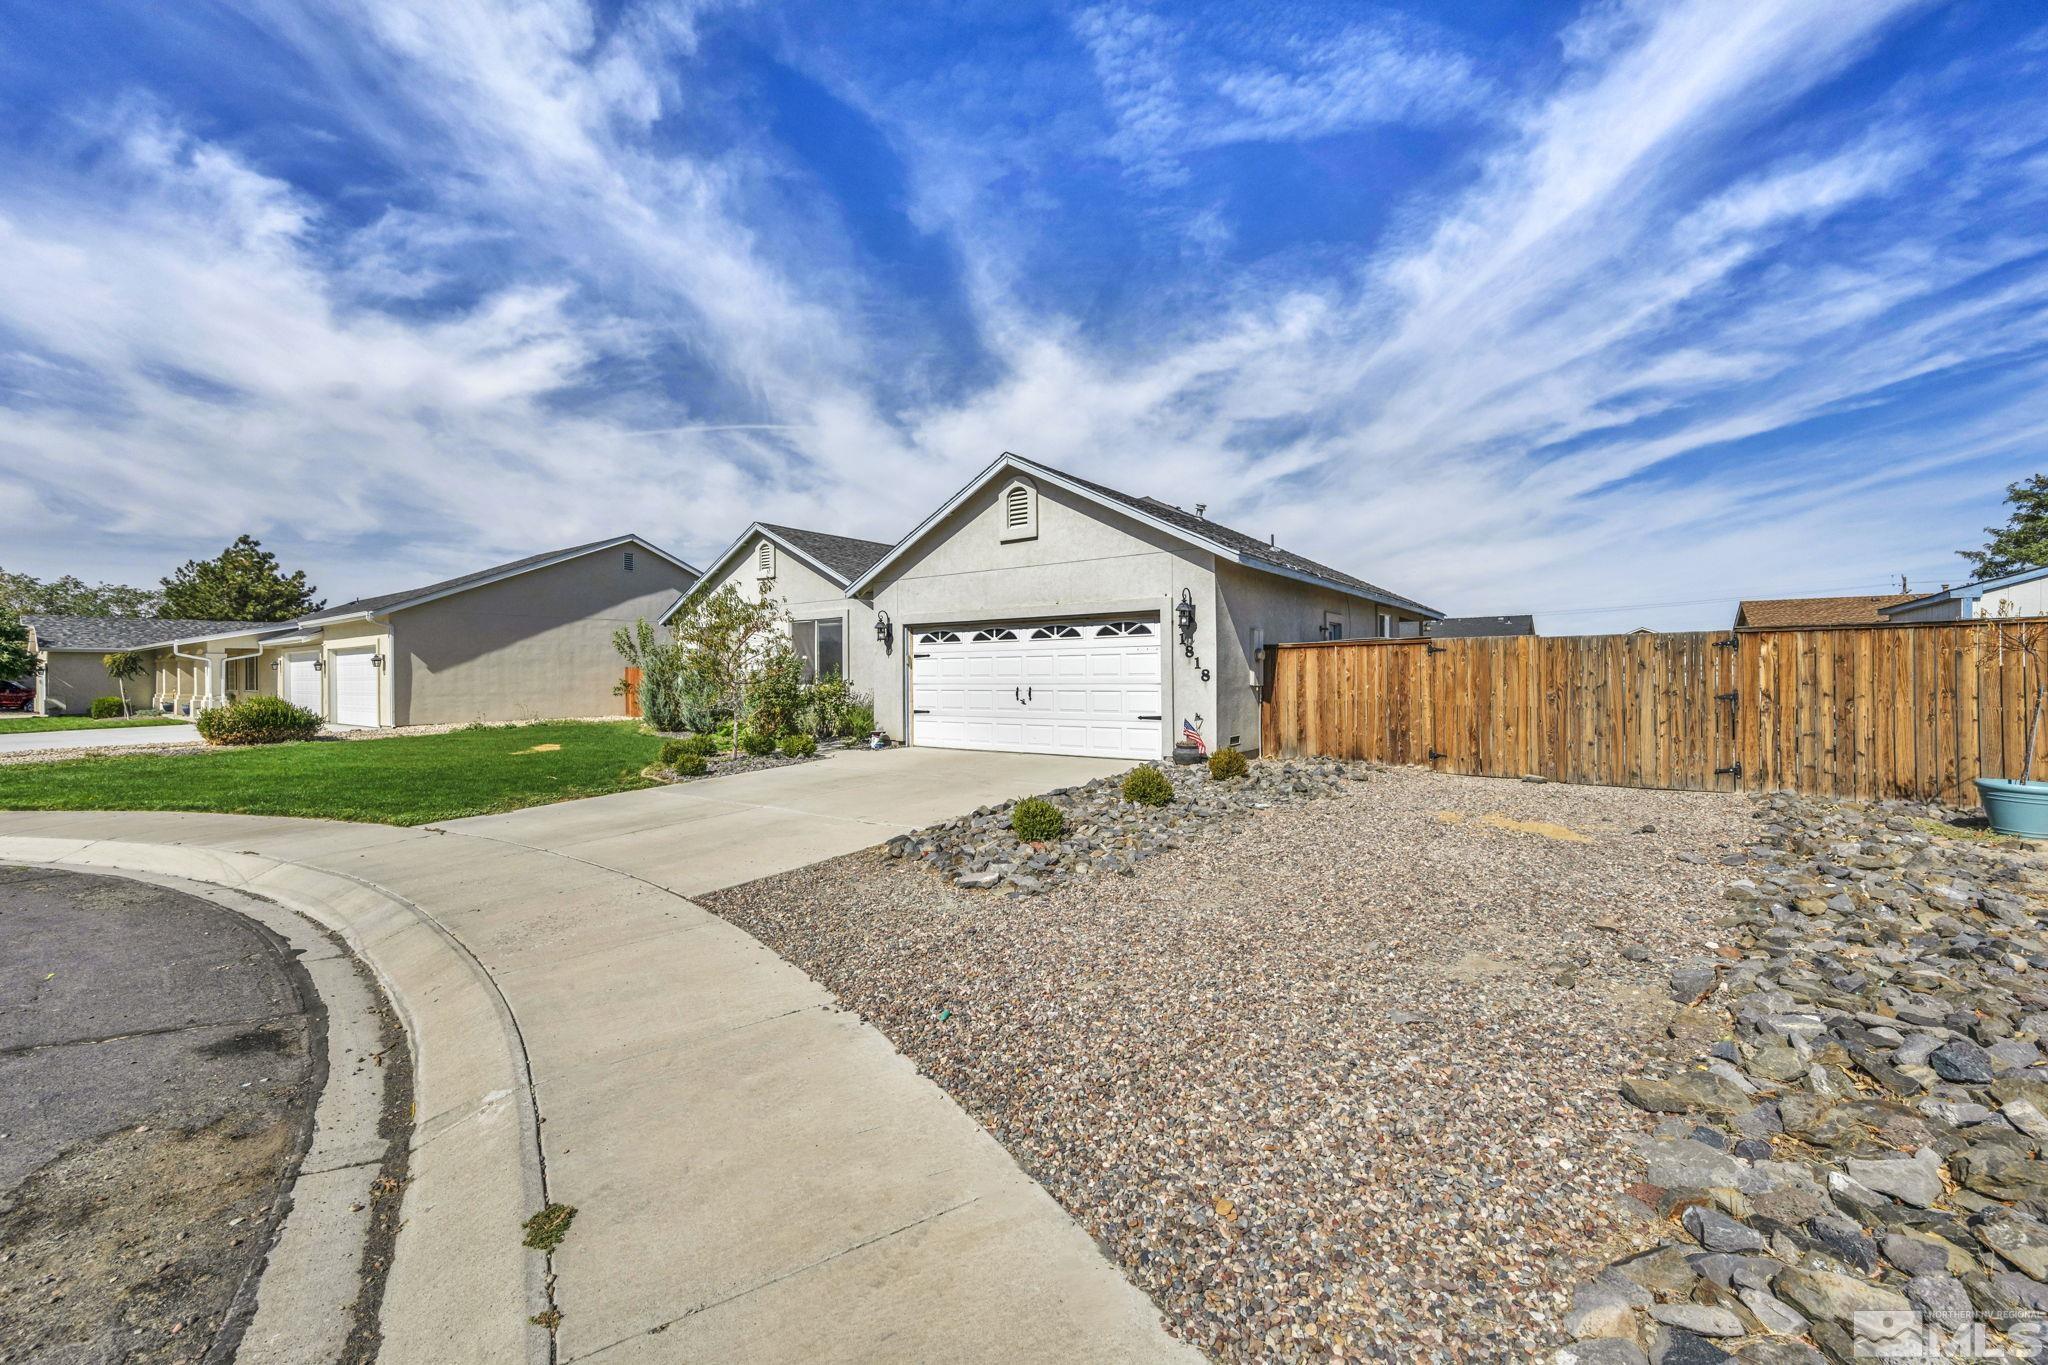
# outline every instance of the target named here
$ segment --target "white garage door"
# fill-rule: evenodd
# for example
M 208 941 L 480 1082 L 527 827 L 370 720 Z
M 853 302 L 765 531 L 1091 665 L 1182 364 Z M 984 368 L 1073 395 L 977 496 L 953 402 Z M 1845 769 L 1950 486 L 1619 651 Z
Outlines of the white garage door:
M 329 666 L 334 672 L 335 722 L 346 725 L 376 726 L 378 722 L 377 690 L 377 676 L 372 654 L 368 652 L 331 654 Z
M 319 715 L 324 713 L 321 703 L 320 674 L 313 656 L 287 658 L 283 665 L 285 699 L 294 705 Z
M 1163 753 L 1159 624 L 1144 619 L 1086 623 L 1024 622 L 977 628 L 920 630 L 915 633 L 912 660 L 913 742 L 923 746 L 1156 759 Z

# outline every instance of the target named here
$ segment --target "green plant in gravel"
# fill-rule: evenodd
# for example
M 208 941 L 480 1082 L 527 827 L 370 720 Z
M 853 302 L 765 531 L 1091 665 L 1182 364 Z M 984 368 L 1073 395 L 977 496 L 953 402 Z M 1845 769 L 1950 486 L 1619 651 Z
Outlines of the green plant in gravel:
M 1126 801 L 1159 808 L 1174 801 L 1174 791 L 1170 780 L 1158 767 L 1147 765 L 1136 768 L 1126 775 L 1121 784 L 1121 792 Z
M 1215 780 L 1229 780 L 1245 777 L 1249 771 L 1249 764 L 1244 754 L 1237 749 L 1227 748 L 1210 755 L 1208 762 L 1209 776 Z
M 272 744 L 311 739 L 321 729 L 322 717 L 276 696 L 257 694 L 241 698 L 227 706 L 203 709 L 193 721 L 202 738 L 214 745 L 243 745 Z
M 876 717 L 871 703 L 863 702 L 848 707 L 841 716 L 837 732 L 840 737 L 864 740 L 876 730 Z
M 659 762 L 663 767 L 673 767 L 678 758 L 688 755 L 702 755 L 685 739 L 667 740 L 660 749 Z
M 574 1207 L 559 1203 L 550 1203 L 523 1223 L 523 1246 L 548 1253 L 560 1245 L 578 1212 Z
M 775 752 L 776 742 L 771 735 L 751 730 L 744 733 L 740 741 L 740 747 L 746 754 L 757 757 L 763 757 Z
M 692 754 L 708 758 L 716 755 L 722 747 L 719 740 L 711 734 L 694 734 L 672 742 L 680 753 Z
M 777 742 L 777 750 L 786 758 L 806 758 L 816 754 L 817 742 L 810 734 L 789 734 L 781 737 Z
M 1065 818 L 1061 809 L 1049 801 L 1038 797 L 1029 797 L 1018 801 L 1012 809 L 1010 822 L 1013 831 L 1019 839 L 1025 842 L 1047 842 L 1058 839 L 1065 830 Z
M 709 770 L 709 760 L 704 754 L 692 752 L 679 752 L 663 764 L 680 777 L 693 777 L 705 775 Z
M 97 697 L 91 702 L 89 714 L 92 719 L 110 719 L 125 716 L 127 711 L 125 702 L 118 696 Z

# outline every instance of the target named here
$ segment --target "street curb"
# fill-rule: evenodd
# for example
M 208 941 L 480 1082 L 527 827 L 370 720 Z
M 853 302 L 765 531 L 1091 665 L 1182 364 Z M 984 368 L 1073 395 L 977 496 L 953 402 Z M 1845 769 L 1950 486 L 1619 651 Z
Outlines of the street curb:
M 384 1365 L 522 1361 L 544 1365 L 551 1359 L 551 1335 L 529 1320 L 548 1309 L 545 1260 L 521 1246 L 520 1223 L 545 1203 L 544 1174 L 527 1056 L 512 1015 L 490 975 L 457 940 L 421 908 L 376 884 L 268 857 L 188 846 L 0 835 L 0 861 L 166 877 L 260 895 L 333 930 L 368 965 L 402 1020 L 414 1064 L 415 1117 L 408 1182 L 380 1319 Z

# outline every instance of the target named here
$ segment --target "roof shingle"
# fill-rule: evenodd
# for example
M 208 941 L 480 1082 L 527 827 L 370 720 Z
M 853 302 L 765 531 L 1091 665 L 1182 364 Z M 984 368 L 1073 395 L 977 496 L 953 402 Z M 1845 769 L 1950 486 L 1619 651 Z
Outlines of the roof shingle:
M 1813 628 L 1849 625 L 1881 624 L 1888 621 L 1882 610 L 1916 600 L 1917 593 L 1745 600 L 1739 603 L 1735 623 L 1737 627 L 1762 628 Z
M 248 631 L 274 631 L 288 628 L 291 622 L 258 622 L 135 617 L 97 617 L 30 614 L 21 619 L 35 630 L 38 645 L 45 648 L 115 652 L 160 646 L 175 640 Z
M 1286 572 L 1306 575 L 1361 592 L 1383 602 L 1433 616 L 1438 614 L 1433 608 L 1287 550 L 1154 497 L 1133 495 L 1021 457 L 1011 456 L 1023 464 L 1043 470 L 1196 536 L 1220 545 L 1244 557 Z
M 825 566 L 840 577 L 842 584 L 849 583 L 863 573 L 893 547 L 889 544 L 763 522 L 759 525 Z

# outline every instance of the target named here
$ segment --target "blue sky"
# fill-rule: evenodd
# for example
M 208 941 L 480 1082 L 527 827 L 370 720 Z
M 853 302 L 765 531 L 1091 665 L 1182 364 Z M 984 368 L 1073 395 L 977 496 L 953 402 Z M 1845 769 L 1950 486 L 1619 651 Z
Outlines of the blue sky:
M 1956 580 L 2007 484 L 2048 464 L 2048 17 L 2034 4 L 1829 0 L 1406 4 L 637 3 L 632 0 L 183 0 L 173 5 L 72 2 L 0 7 L 0 566 L 142 580 L 251 530 L 344 597 L 630 528 L 701 561 L 755 517 L 892 540 L 1002 449 L 1188 504 L 1453 612 L 1537 610 L 1552 631 L 1720 624 L 1733 598 Z

